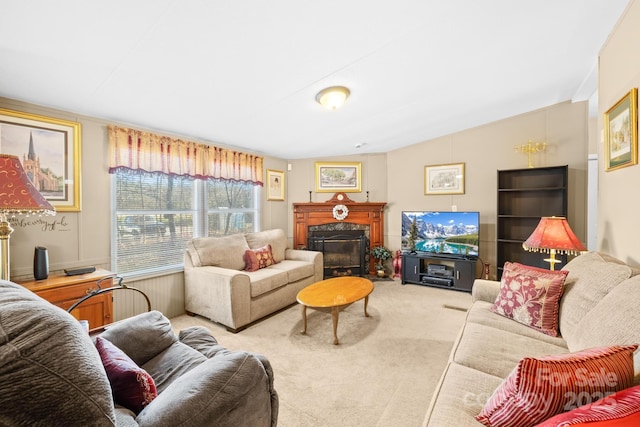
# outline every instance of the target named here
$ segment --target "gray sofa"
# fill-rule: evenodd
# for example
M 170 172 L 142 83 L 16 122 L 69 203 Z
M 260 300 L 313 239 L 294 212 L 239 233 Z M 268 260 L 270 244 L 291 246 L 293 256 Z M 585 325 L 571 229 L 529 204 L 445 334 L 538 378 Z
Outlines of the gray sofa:
M 157 311 L 147 312 L 112 325 L 99 335 L 120 348 L 140 367 L 149 373 L 155 382 L 158 395 L 137 413 L 115 403 L 111 384 L 93 340 L 71 315 L 18 285 L 7 281 L 0 281 L 0 425 L 15 426 L 155 426 L 230 426 L 247 425 L 268 427 L 277 425 L 278 399 L 273 386 L 273 373 L 268 360 L 263 356 L 241 351 L 229 351 L 220 346 L 204 327 L 186 328 L 177 336 L 172 330 L 169 320 Z
M 323 279 L 323 258 L 321 252 L 289 249 L 285 232 L 281 228 L 252 233 L 238 234 L 220 237 L 195 238 L 188 243 L 184 258 L 185 298 L 185 309 L 190 314 L 196 314 L 226 326 L 228 330 L 235 332 L 262 318 L 296 302 L 297 293 L 305 287 Z M 261 248 L 271 244 L 273 257 L 276 263 L 270 266 L 253 271 L 246 271 L 244 257 L 247 250 Z
M 488 399 L 522 358 L 574 352 L 589 348 L 613 345 L 630 345 L 640 343 L 640 276 L 638 270 L 604 254 L 590 252 L 574 258 L 563 269 L 569 271 L 559 306 L 559 323 L 560 337 L 549 336 L 522 324 L 489 311 L 499 293 L 500 282 L 477 279 L 472 290 L 473 303 L 467 314 L 465 323 L 452 349 L 448 364 L 434 393 L 423 423 L 423 427 L 460 426 L 483 426 L 475 419 Z M 638 384 L 638 353 L 636 352 L 634 363 L 636 370 L 635 384 Z

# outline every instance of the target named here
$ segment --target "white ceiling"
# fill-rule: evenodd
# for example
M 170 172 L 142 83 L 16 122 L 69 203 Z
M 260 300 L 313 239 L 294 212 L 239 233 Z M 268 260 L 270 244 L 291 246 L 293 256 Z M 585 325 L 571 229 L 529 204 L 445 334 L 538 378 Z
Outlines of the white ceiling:
M 564 101 L 589 99 L 597 88 L 597 55 L 629 0 L 243 0 L 93 0 L 0 0 L 0 96 L 153 130 L 186 136 L 286 159 L 308 158 L 388 151 Z M 314 102 L 317 91 L 332 85 L 345 85 L 352 94 L 342 110 L 327 111 Z

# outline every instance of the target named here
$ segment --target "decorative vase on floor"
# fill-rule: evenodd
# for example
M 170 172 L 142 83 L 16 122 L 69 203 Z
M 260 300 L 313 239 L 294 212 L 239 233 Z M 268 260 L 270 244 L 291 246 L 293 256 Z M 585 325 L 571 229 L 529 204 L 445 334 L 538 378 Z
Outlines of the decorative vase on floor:
M 484 279 L 489 280 L 490 278 L 490 263 L 484 263 Z
M 383 270 L 377 270 L 377 276 L 381 278 L 385 277 L 385 270 L 381 269 Z
M 402 255 L 402 253 L 400 249 L 395 252 L 395 256 L 393 260 L 394 276 L 394 278 L 400 278 L 401 276 Z

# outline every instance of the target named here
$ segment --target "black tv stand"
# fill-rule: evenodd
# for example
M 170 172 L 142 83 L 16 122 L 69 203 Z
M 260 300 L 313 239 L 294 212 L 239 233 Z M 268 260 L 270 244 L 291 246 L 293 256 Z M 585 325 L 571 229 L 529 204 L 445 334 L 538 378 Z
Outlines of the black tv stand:
M 475 269 L 476 259 L 465 257 L 451 257 L 442 255 L 416 252 L 418 253 L 414 253 L 407 252 L 402 254 L 402 284 L 409 283 L 450 289 L 462 291 L 471 292 L 475 275 Z

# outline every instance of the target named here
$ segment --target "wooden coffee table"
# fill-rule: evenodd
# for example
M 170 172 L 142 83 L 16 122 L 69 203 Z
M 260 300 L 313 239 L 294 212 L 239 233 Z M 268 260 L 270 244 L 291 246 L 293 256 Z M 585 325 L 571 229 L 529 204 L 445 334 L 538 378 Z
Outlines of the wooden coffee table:
M 297 296 L 297 301 L 301 304 L 303 321 L 303 327 L 302 334 L 305 334 L 307 329 L 307 320 L 306 311 L 307 307 L 320 311 L 331 312 L 333 321 L 334 345 L 339 344 L 337 333 L 337 328 L 339 315 L 339 311 L 347 307 L 357 301 L 364 298 L 364 314 L 368 318 L 367 308 L 369 295 L 374 289 L 373 283 L 369 280 L 361 277 L 351 276 L 332 278 L 321 281 L 308 286 L 300 291 Z

